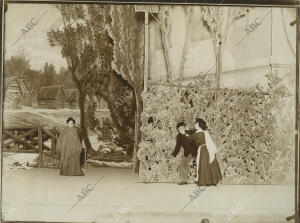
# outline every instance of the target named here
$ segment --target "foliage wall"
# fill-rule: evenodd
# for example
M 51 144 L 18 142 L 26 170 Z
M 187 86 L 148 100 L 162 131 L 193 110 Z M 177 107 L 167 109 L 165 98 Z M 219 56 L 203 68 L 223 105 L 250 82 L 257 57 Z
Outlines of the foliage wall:
M 140 180 L 144 182 L 179 182 L 179 173 L 175 170 L 183 155 L 182 148 L 179 156 L 174 159 L 171 155 L 175 147 L 175 139 L 177 134 L 176 123 L 183 121 L 192 129 L 195 117 L 201 117 L 206 120 L 212 137 L 218 148 L 218 158 L 223 176 L 223 183 L 234 184 L 273 184 L 284 183 L 288 175 L 293 173 L 294 136 L 293 138 L 294 121 L 292 113 L 287 116 L 286 112 L 294 110 L 294 101 L 277 75 L 270 73 L 267 77 L 269 83 L 267 88 L 262 89 L 259 85 L 255 88 L 243 89 L 218 89 L 218 97 L 215 101 L 215 91 L 211 86 L 211 81 L 206 78 L 198 79 L 198 85 L 179 88 L 168 86 L 152 86 L 148 93 L 143 95 L 145 108 L 142 116 L 142 131 L 143 135 L 138 154 L 138 158 L 141 162 L 140 175 Z M 190 163 L 189 177 L 191 183 L 195 174 L 195 161 Z

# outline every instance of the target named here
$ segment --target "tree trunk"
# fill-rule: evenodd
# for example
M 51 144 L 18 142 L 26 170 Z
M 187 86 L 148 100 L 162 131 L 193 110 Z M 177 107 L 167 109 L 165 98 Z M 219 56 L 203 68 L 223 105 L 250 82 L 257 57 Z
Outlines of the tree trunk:
M 179 77 L 181 83 L 183 81 L 183 77 L 184 67 L 186 59 L 188 49 L 188 45 L 190 30 L 190 24 L 191 18 L 190 20 L 191 10 L 191 6 L 188 6 L 187 10 L 186 8 L 187 16 L 186 25 L 185 36 L 185 40 L 183 50 L 181 65 L 180 70 L 180 75 Z
M 116 110 L 114 110 L 113 103 L 109 96 L 107 96 L 99 92 L 96 94 L 96 98 L 97 97 L 99 101 L 102 97 L 107 104 L 107 106 L 110 112 L 110 116 L 113 122 L 116 126 L 117 131 L 122 135 L 125 137 L 132 138 L 129 132 L 129 126 L 126 126 L 122 125 L 122 121 L 119 120 L 119 118 L 118 114 Z M 132 153 L 128 154 L 131 155 L 132 155 Z
M 87 131 L 85 124 L 85 109 L 84 105 L 85 99 L 86 94 L 80 90 L 79 93 L 79 99 L 80 117 L 80 124 L 81 136 L 83 140 L 86 147 L 86 151 L 89 153 L 92 152 L 92 147 L 88 136 Z
M 219 93 L 220 85 L 220 76 L 222 72 L 222 45 L 220 45 L 218 51 L 216 55 L 216 71 L 215 82 L 216 80 L 215 88 L 216 86 L 215 95 L 215 99 L 217 102 Z
M 136 104 L 135 127 L 134 145 L 133 158 L 133 171 L 134 173 L 138 173 L 139 171 L 139 166 L 140 164 L 138 158 L 137 159 L 138 146 L 141 140 L 141 129 L 140 131 L 141 126 L 141 122 L 142 106 L 142 100 L 139 92 L 135 91 Z
M 166 67 L 167 71 L 167 81 L 169 84 L 172 80 L 172 73 L 171 69 L 169 53 L 168 44 L 166 38 L 167 38 L 166 35 L 165 35 L 163 30 L 161 30 L 162 34 L 162 43 L 164 51 Z
M 84 91 L 82 88 L 83 88 L 82 83 L 76 76 L 76 69 L 69 69 L 71 72 L 73 81 L 74 81 L 79 92 L 79 96 L 78 101 L 80 112 L 80 126 L 81 140 L 82 138 L 86 147 L 86 152 L 89 153 L 92 151 L 93 151 L 92 148 L 87 132 L 85 124 L 85 105 L 84 107 L 86 93 Z

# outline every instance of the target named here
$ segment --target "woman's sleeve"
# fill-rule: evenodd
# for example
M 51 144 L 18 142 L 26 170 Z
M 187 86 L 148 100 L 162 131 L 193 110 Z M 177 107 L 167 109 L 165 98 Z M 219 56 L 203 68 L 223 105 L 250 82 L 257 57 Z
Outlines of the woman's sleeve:
M 185 135 L 185 136 L 188 140 L 193 141 L 195 138 L 194 134 L 190 135 Z
M 62 150 L 62 140 L 63 142 L 62 138 L 63 138 L 62 134 L 60 134 L 57 139 L 56 148 L 56 153 L 60 154 Z
M 59 134 L 60 136 L 64 131 L 64 127 L 55 127 L 55 129 Z

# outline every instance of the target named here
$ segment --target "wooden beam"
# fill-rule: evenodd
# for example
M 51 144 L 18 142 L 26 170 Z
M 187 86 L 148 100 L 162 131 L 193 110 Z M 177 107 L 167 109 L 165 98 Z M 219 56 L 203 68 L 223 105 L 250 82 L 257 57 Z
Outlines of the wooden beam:
M 3 152 L 16 153 L 35 153 L 36 155 L 37 151 L 36 150 L 32 150 L 20 149 L 3 149 Z
M 42 144 L 43 150 L 46 150 L 51 151 L 51 148 L 44 144 Z
M 37 131 L 37 129 L 32 129 L 26 132 L 20 136 L 17 136 L 21 139 L 22 139 L 31 134 Z M 7 147 L 16 141 L 14 140 L 12 141 L 11 141 L 5 144 L 3 144 L 3 147 Z M 4 132 L 6 131 L 8 130 L 4 130 Z
M 148 92 L 148 88 L 149 70 L 149 12 L 145 12 L 145 47 L 144 51 L 145 55 L 144 68 L 144 92 Z
M 54 157 L 54 155 L 56 152 L 56 140 L 53 138 L 51 138 L 51 153 Z
M 7 131 L 4 131 L 3 133 L 13 139 L 19 143 L 35 150 L 37 149 L 33 146 L 34 145 L 28 143 L 24 141 L 18 137 L 14 135 Z
M 12 130 L 27 129 L 31 129 L 35 128 L 36 129 L 40 127 L 37 125 L 27 125 L 29 126 L 23 125 L 17 125 L 15 126 L 4 126 L 4 129 L 7 130 Z
M 42 134 L 42 130 L 39 126 L 38 131 L 38 143 L 39 159 L 39 167 L 42 167 L 43 161 L 43 147 Z
M 43 150 L 49 150 L 49 151 L 52 149 L 43 143 L 42 146 Z M 38 139 L 29 139 L 31 140 L 33 145 L 36 146 L 34 145 L 38 145 Z
M 43 131 L 49 136 L 54 139 L 56 139 L 56 136 L 48 130 L 43 127 L 41 127 L 42 131 Z
M 297 11 L 296 24 L 297 24 L 296 29 L 296 93 L 296 112 L 295 116 L 296 120 L 295 125 L 295 133 L 296 131 L 295 138 L 295 222 L 299 222 L 299 115 L 299 104 L 300 106 L 299 99 L 300 89 L 299 91 L 300 82 L 299 84 L 300 79 L 299 74 L 300 76 L 300 63 L 299 65 L 300 55 L 300 33 L 299 35 L 300 29 L 300 7 L 295 10 Z

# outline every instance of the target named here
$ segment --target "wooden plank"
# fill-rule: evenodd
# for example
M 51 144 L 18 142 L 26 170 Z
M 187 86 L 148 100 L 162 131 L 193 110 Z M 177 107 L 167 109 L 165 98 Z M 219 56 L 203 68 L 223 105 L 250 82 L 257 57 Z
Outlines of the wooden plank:
M 36 129 L 40 127 L 38 126 L 32 125 L 24 126 L 26 125 L 21 126 L 17 125 L 15 126 L 4 126 L 4 129 L 7 130 L 11 130 L 26 129 L 32 129 L 36 128 Z
M 40 127 L 38 129 L 38 143 L 39 159 L 39 167 L 41 167 L 43 163 L 43 150 L 42 152 L 43 148 L 42 133 L 42 131 Z
M 15 149 L 3 149 L 3 152 L 16 153 L 37 153 L 37 151 L 35 150 L 29 150 Z
M 43 143 L 42 146 L 43 150 L 49 150 L 49 151 L 52 149 Z M 31 139 L 33 145 L 38 145 L 38 139 Z
M 145 12 L 158 13 L 159 11 L 159 6 L 157 5 L 135 5 L 135 12 Z
M 19 134 L 17 130 L 15 130 L 13 131 L 15 132 L 11 133 L 17 137 L 19 137 Z M 16 149 L 19 149 L 20 147 L 20 143 L 16 142 L 15 145 L 16 145 Z
M 31 134 L 35 132 L 36 131 L 38 130 L 36 129 L 32 129 L 24 133 L 20 136 L 17 136 L 21 139 L 22 139 Z M 11 141 L 5 144 L 3 144 L 3 147 L 7 147 L 11 145 L 11 144 L 15 142 L 15 140 Z M 6 131 L 5 129 L 4 132 Z
M 46 150 L 51 151 L 51 148 L 44 144 L 42 144 L 43 150 Z
M 11 138 L 15 140 L 19 143 L 35 150 L 37 149 L 33 146 L 33 145 L 23 141 L 23 140 L 16 136 L 12 134 L 7 131 L 2 132 L 6 135 L 7 135 Z
M 148 88 L 149 70 L 149 14 L 146 10 L 145 13 L 145 46 L 144 50 L 145 52 L 144 61 L 144 92 L 148 92 Z
M 51 153 L 54 157 L 54 155 L 56 152 L 56 140 L 53 138 L 51 138 Z
M 49 136 L 54 139 L 56 139 L 56 136 L 48 130 L 43 127 L 40 128 Z
M 4 135 L 4 131 L 9 131 L 7 130 L 3 130 L 3 137 L 2 135 L 3 145 L 3 149 L 7 147 L 9 147 L 5 144 L 10 144 L 15 143 L 14 145 L 9 148 L 10 149 L 18 149 L 19 145 L 19 143 L 14 139 L 13 139 L 7 135 L 5 133 Z M 15 135 L 14 136 L 18 137 L 18 134 L 17 136 L 16 131 L 12 131 L 8 133 Z M 6 140 L 6 143 L 3 142 L 5 142 Z

